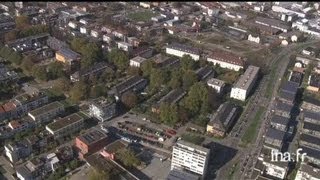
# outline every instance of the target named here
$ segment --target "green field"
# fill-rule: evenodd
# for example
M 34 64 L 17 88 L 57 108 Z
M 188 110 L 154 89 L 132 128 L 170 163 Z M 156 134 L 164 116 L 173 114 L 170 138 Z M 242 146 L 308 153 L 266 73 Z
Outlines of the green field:
M 248 144 L 255 140 L 257 135 L 257 130 L 259 130 L 259 128 L 258 128 L 261 121 L 262 116 L 265 110 L 265 108 L 264 107 L 260 107 L 257 112 L 253 120 L 249 126 L 247 130 L 241 139 L 241 140 L 244 144 Z
M 200 145 L 205 139 L 206 138 L 197 135 L 191 134 L 183 134 L 182 136 L 182 140 L 195 144 Z
M 146 11 L 142 11 L 128 14 L 128 18 L 134 21 L 150 21 L 152 17 L 157 16 L 158 14 L 148 10 L 144 10 Z

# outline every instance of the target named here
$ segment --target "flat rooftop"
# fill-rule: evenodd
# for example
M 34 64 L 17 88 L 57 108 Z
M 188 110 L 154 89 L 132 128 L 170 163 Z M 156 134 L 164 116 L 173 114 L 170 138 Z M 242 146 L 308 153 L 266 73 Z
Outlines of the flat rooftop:
M 99 130 L 95 129 L 80 136 L 77 138 L 79 139 L 84 143 L 88 145 L 92 144 L 101 140 L 108 137 L 105 133 Z
M 266 137 L 279 140 L 282 141 L 283 141 L 285 134 L 285 132 L 269 127 L 267 133 L 266 132 Z
M 168 44 L 167 48 L 173 49 L 189 53 L 193 54 L 200 55 L 200 53 L 199 49 L 195 48 L 191 46 L 178 43 L 173 43 L 169 45 Z
M 135 57 L 129 60 L 132 61 L 139 63 L 142 63 L 148 59 L 138 56 Z
M 181 148 L 181 144 L 182 146 L 186 146 L 194 149 L 197 151 L 201 151 L 206 153 L 207 155 L 210 151 L 211 150 L 202 146 L 197 145 L 183 140 L 179 140 L 176 145 L 177 146 Z
M 115 87 L 118 92 L 121 92 L 130 87 L 143 81 L 144 80 L 146 80 L 140 76 L 133 76 L 129 78 L 119 84 Z
M 250 65 L 246 70 L 245 72 L 236 83 L 234 86 L 236 88 L 247 90 L 248 90 L 248 89 L 252 82 L 253 83 L 254 78 L 257 76 L 260 68 L 255 66 Z
M 60 102 L 57 101 L 53 102 L 49 104 L 45 105 L 30 112 L 29 113 L 33 116 L 35 117 L 45 113 L 47 113 L 51 111 L 55 110 L 59 108 L 64 108 L 64 105 Z
M 56 131 L 62 128 L 73 124 L 80 121 L 84 120 L 85 119 L 78 114 L 76 113 L 70 115 L 55 121 L 56 122 L 53 122 L 47 125 L 47 127 L 51 129 L 52 131 Z
M 213 85 L 221 87 L 226 83 L 222 80 L 214 78 L 210 78 L 207 82 L 207 84 Z

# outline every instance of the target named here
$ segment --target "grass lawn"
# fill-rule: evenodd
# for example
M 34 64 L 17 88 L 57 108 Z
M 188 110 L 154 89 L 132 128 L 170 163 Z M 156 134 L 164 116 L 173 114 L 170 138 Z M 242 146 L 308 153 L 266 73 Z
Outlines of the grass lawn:
M 255 140 L 257 135 L 257 131 L 260 123 L 261 121 L 262 116 L 265 110 L 265 108 L 264 107 L 260 107 L 257 112 L 253 120 L 249 126 L 247 130 L 241 139 L 241 140 L 244 144 L 248 144 Z
M 219 75 L 218 76 L 217 78 L 222 80 L 229 84 L 233 84 L 240 76 L 240 72 L 232 71 L 226 71 L 226 72 Z
M 199 145 L 203 142 L 205 138 L 197 135 L 189 134 L 190 133 L 186 134 L 183 134 L 182 136 L 182 140 L 192 143 Z
M 142 11 L 128 14 L 128 18 L 134 21 L 150 21 L 152 17 L 157 16 L 158 14 L 148 10 L 144 10 L 146 11 Z

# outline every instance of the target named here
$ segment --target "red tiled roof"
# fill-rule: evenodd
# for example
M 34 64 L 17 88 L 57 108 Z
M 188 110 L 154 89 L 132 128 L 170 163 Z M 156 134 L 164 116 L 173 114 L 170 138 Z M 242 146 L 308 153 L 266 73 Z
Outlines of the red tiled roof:
M 213 52 L 209 57 L 209 58 L 216 59 L 216 60 L 225 62 L 237 65 L 244 66 L 244 62 L 243 58 L 232 53 L 225 51 L 219 50 L 217 50 Z
M 14 110 L 16 107 L 14 103 L 12 102 L 7 102 L 7 103 L 3 105 L 4 110 L 7 112 Z

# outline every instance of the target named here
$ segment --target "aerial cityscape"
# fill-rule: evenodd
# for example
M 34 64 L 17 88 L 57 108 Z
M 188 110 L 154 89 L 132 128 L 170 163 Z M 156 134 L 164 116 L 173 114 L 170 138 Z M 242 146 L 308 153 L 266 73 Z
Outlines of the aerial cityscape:
M 166 2 L 78 2 L 74 1 L 58 2 L 24 2 L 0 2 L 0 180 L 214 180 L 320 180 L 320 2 Z

